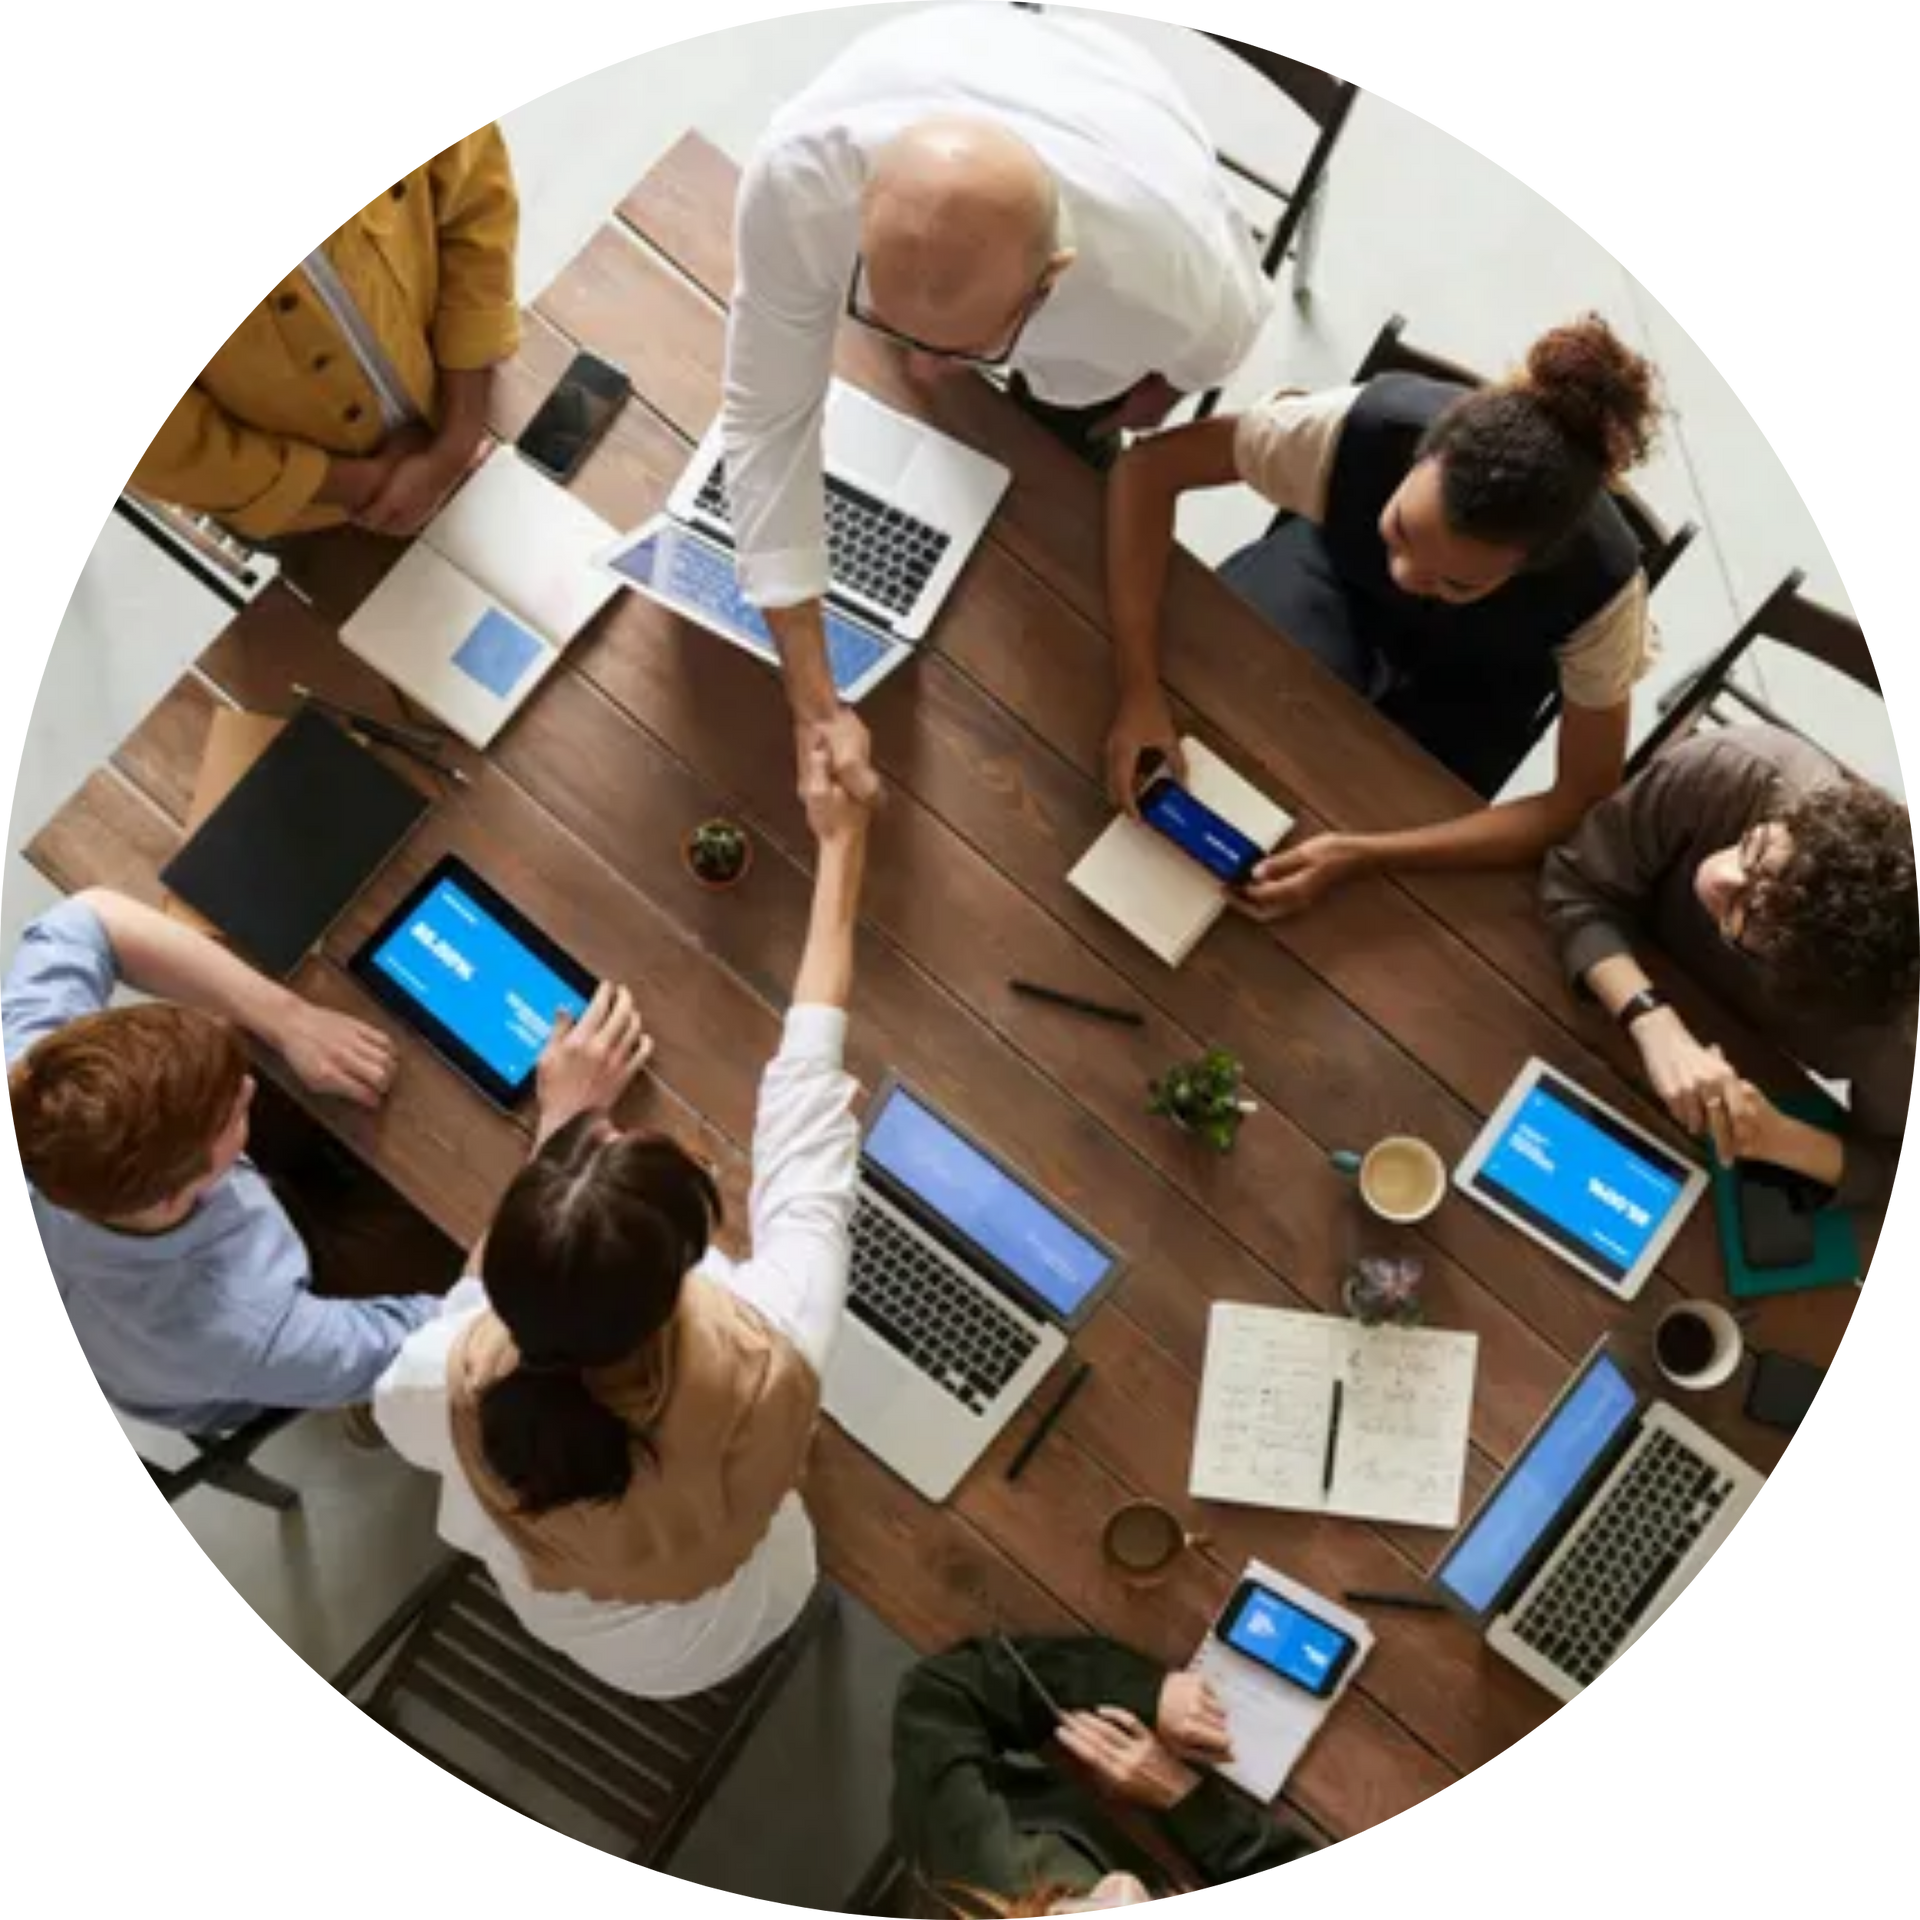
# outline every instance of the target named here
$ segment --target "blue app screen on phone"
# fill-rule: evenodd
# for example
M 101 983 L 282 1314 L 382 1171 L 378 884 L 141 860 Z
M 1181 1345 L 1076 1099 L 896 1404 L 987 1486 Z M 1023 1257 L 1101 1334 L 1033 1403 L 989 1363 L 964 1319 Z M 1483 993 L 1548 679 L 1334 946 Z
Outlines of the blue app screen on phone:
M 1343 1631 L 1311 1616 L 1272 1590 L 1254 1585 L 1226 1633 L 1227 1644 L 1315 1695 L 1324 1695 L 1330 1690 L 1353 1643 Z
M 1154 778 L 1140 796 L 1140 817 L 1227 884 L 1243 882 L 1263 855 L 1259 845 L 1204 805 L 1171 778 L 1163 775 Z

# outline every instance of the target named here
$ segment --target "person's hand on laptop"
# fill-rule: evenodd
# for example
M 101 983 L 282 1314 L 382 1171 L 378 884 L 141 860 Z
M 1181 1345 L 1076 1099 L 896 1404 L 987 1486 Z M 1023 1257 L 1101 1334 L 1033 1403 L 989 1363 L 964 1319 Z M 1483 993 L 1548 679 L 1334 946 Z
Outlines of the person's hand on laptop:
M 1203 1764 L 1232 1758 L 1232 1745 L 1225 1710 L 1207 1680 L 1199 1674 L 1183 1671 L 1168 1674 L 1160 1691 L 1155 1727 L 1161 1741 L 1179 1758 Z
M 1246 916 L 1265 922 L 1293 915 L 1306 910 L 1365 867 L 1365 858 L 1359 842 L 1344 835 L 1325 833 L 1262 859 L 1245 886 L 1228 895 L 1232 905 Z
M 1100 1788 L 1128 1802 L 1155 1811 L 1167 1811 L 1185 1799 L 1199 1783 L 1199 1776 L 1128 1710 L 1111 1706 L 1066 1714 L 1056 1733 L 1061 1748 L 1085 1768 Z
M 342 1098 L 369 1108 L 383 1100 L 397 1070 L 397 1052 L 391 1040 L 380 1029 L 360 1020 L 297 999 L 283 1030 L 276 1037 L 277 1047 L 303 1085 L 316 1094 Z
M 536 1067 L 537 1145 L 583 1113 L 610 1112 L 649 1060 L 654 1044 L 629 989 L 603 981 L 577 1022 L 564 1013 L 556 1014 L 552 1031 Z

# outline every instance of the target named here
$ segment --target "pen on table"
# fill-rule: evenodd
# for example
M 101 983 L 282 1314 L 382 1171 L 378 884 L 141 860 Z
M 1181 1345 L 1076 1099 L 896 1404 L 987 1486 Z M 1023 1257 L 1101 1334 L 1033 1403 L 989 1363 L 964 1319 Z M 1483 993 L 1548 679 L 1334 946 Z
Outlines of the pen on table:
M 440 736 L 425 730 L 389 722 L 313 693 L 310 689 L 294 682 L 290 691 L 307 705 L 339 722 L 348 732 L 366 742 L 378 742 L 415 759 L 419 763 L 464 785 L 471 784 L 465 772 L 439 755 Z
M 1053 1429 L 1084 1385 L 1092 1370 L 1090 1362 L 1082 1361 L 1069 1377 L 1057 1397 L 1038 1421 L 1007 1467 L 1005 1477 L 1009 1482 L 1018 1479 L 1033 1456 Z
M 1347 1590 L 1342 1597 L 1348 1604 L 1363 1605 L 1412 1611 L 1447 1612 L 1445 1604 L 1424 1594 L 1362 1590 Z
M 1330 1494 L 1334 1476 L 1338 1440 L 1343 1404 L 1343 1381 L 1336 1379 L 1332 1386 L 1332 1398 L 1327 1433 L 1323 1469 L 1323 1496 Z
M 1018 978 L 1010 978 L 1007 984 L 1015 993 L 1095 1017 L 1130 1026 L 1144 1026 L 1144 1016 L 1136 1010 L 1091 1000 L 1081 996 Z

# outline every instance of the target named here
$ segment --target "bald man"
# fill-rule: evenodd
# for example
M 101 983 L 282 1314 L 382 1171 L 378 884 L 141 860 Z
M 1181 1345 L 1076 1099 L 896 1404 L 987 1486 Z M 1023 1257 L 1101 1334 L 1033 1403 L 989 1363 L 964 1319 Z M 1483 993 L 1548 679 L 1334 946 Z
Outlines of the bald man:
M 820 602 L 828 583 L 819 435 L 837 328 L 847 318 L 896 344 L 916 377 L 932 380 L 979 368 L 1005 369 L 1041 414 L 1105 431 L 1156 424 L 1177 395 L 1222 382 L 1253 347 L 1270 302 L 1250 234 L 1223 186 L 1208 136 L 1168 76 L 1135 44 L 1089 21 L 972 5 L 918 12 L 864 36 L 773 120 L 743 179 L 736 226 L 737 275 L 728 339 L 724 423 L 729 492 L 744 592 L 764 613 L 782 652 L 798 738 L 825 737 L 840 775 L 862 793 L 872 785 L 865 728 L 837 699 L 828 669 Z

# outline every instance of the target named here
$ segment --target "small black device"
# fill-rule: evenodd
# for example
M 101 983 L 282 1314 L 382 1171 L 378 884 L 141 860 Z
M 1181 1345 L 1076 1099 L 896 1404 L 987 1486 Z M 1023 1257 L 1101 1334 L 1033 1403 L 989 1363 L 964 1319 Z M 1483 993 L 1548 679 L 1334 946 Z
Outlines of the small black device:
M 1755 1271 L 1803 1267 L 1815 1258 L 1817 1243 L 1815 1213 L 1828 1194 L 1826 1189 L 1796 1173 L 1761 1162 L 1743 1162 L 1736 1177 L 1741 1251 L 1747 1265 Z
M 1825 1377 L 1825 1370 L 1810 1362 L 1775 1351 L 1758 1352 L 1746 1395 L 1744 1409 L 1749 1418 L 1791 1433 L 1798 1428 Z
M 1153 773 L 1140 790 L 1137 803 L 1141 819 L 1231 887 L 1244 884 L 1264 855 L 1258 844 L 1198 800 L 1165 769 Z
M 631 392 L 631 382 L 623 370 L 589 352 L 579 352 L 516 441 L 518 452 L 560 484 L 569 482 L 612 424 Z
M 1252 1579 L 1243 1581 L 1213 1628 L 1215 1636 L 1225 1645 L 1317 1698 L 1325 1699 L 1334 1692 L 1358 1652 L 1357 1641 L 1343 1629 L 1311 1613 L 1299 1603 Z
M 349 969 L 374 998 L 410 1025 L 494 1103 L 510 1108 L 527 1093 L 557 1015 L 578 1019 L 596 991 L 597 979 L 451 853 L 442 857 L 353 956 Z

